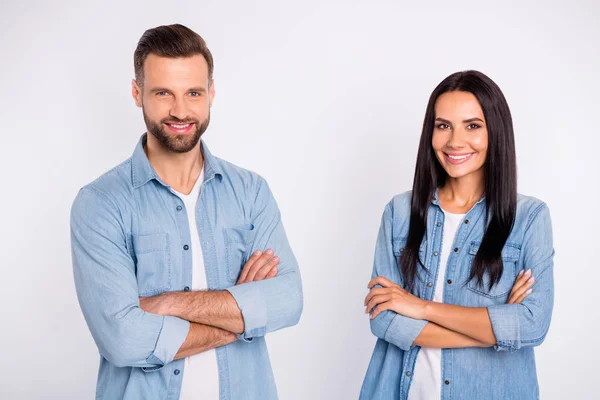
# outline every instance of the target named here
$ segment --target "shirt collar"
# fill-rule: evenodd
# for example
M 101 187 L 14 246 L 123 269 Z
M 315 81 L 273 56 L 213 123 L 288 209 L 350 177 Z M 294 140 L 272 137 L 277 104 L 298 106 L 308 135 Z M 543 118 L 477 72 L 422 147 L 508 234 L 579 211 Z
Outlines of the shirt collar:
M 440 206 L 439 199 L 439 186 L 435 191 L 433 197 L 431 201 L 434 205 Z M 476 205 L 482 203 L 485 199 L 485 192 L 480 199 L 474 204 Z
M 138 188 L 142 186 L 153 179 L 165 186 L 168 186 L 160 178 L 150 163 L 144 150 L 147 139 L 147 134 L 145 133 L 141 136 L 132 156 L 132 184 L 134 188 Z M 211 154 L 203 140 L 201 140 L 201 150 L 204 157 L 204 182 L 217 176 L 222 179 L 222 170 L 218 159 Z

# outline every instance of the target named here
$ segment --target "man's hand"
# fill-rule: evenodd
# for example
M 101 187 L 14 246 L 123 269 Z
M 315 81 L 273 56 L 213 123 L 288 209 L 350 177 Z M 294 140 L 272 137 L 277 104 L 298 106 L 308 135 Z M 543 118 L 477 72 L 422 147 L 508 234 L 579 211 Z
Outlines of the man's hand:
M 532 275 L 531 269 L 526 271 L 522 270 L 518 275 L 514 285 L 511 291 L 507 304 L 520 304 L 528 295 L 532 293 L 533 289 L 530 288 L 535 284 L 535 279 Z
M 240 284 L 272 278 L 276 276 L 278 271 L 278 267 L 279 257 L 274 256 L 274 252 L 271 248 L 263 252 L 259 250 L 255 251 L 244 266 L 236 285 L 240 285 Z

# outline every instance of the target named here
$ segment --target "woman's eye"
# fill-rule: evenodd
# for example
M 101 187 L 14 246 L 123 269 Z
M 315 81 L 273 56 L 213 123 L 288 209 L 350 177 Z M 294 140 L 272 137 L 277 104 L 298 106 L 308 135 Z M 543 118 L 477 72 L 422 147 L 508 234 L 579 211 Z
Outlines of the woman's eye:
M 448 129 L 449 127 L 449 125 L 444 123 L 440 123 L 442 124 L 438 124 L 437 127 L 439 129 Z
M 466 128 L 471 129 L 475 129 L 480 128 L 480 125 L 473 123 L 467 126 L 469 127 Z

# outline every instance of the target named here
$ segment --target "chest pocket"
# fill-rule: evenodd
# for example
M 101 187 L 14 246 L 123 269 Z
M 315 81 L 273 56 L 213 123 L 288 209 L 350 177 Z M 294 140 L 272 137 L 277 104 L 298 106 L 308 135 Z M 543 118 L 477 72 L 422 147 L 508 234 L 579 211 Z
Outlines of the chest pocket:
M 150 296 L 171 290 L 171 274 L 170 243 L 168 233 L 157 233 L 155 234 L 132 235 L 132 242 L 136 265 L 136 275 L 138 286 L 138 291 L 140 296 Z
M 393 245 L 392 243 L 393 251 L 394 255 L 398 264 L 400 257 L 404 251 L 407 242 L 407 238 L 397 238 L 393 240 Z M 425 260 L 426 240 L 423 240 L 420 246 L 419 251 L 419 258 L 421 262 L 425 265 Z
M 248 259 L 253 250 L 251 247 L 256 233 L 252 224 L 247 224 L 229 228 L 223 228 L 223 232 L 225 240 L 225 247 L 226 269 L 227 277 L 231 283 L 235 283 L 239 276 L 242 268 Z
M 393 240 L 392 245 L 398 272 L 400 267 L 400 258 L 404 251 L 407 243 L 407 238 L 397 238 Z M 419 259 L 422 264 L 426 266 L 426 253 L 427 241 L 423 240 L 419 248 Z M 417 270 L 420 277 L 423 272 L 422 267 L 417 265 Z M 404 279 L 401 280 L 404 282 Z
M 507 297 L 513 286 L 516 278 L 517 263 L 520 256 L 520 248 L 516 244 L 506 243 L 501 253 L 503 265 L 504 269 L 500 281 L 489 290 L 490 275 L 486 272 L 483 277 L 483 285 L 478 285 L 476 279 L 470 280 L 467 285 L 468 289 L 480 295 L 490 298 L 495 299 Z M 469 253 L 469 271 L 471 271 L 472 265 L 478 250 L 481 242 L 477 241 L 473 241 L 470 246 Z

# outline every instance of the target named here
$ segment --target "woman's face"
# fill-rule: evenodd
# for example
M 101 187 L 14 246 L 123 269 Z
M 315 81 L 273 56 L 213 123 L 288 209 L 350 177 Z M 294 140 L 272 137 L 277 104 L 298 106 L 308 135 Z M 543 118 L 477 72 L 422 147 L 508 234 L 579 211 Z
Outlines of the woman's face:
M 470 92 L 458 91 L 450 91 L 439 96 L 435 104 L 435 118 L 432 142 L 432 146 L 438 160 L 448 175 L 453 178 L 460 178 L 474 174 L 484 176 L 483 167 L 485 163 L 488 145 L 488 131 L 482 108 L 474 95 Z

